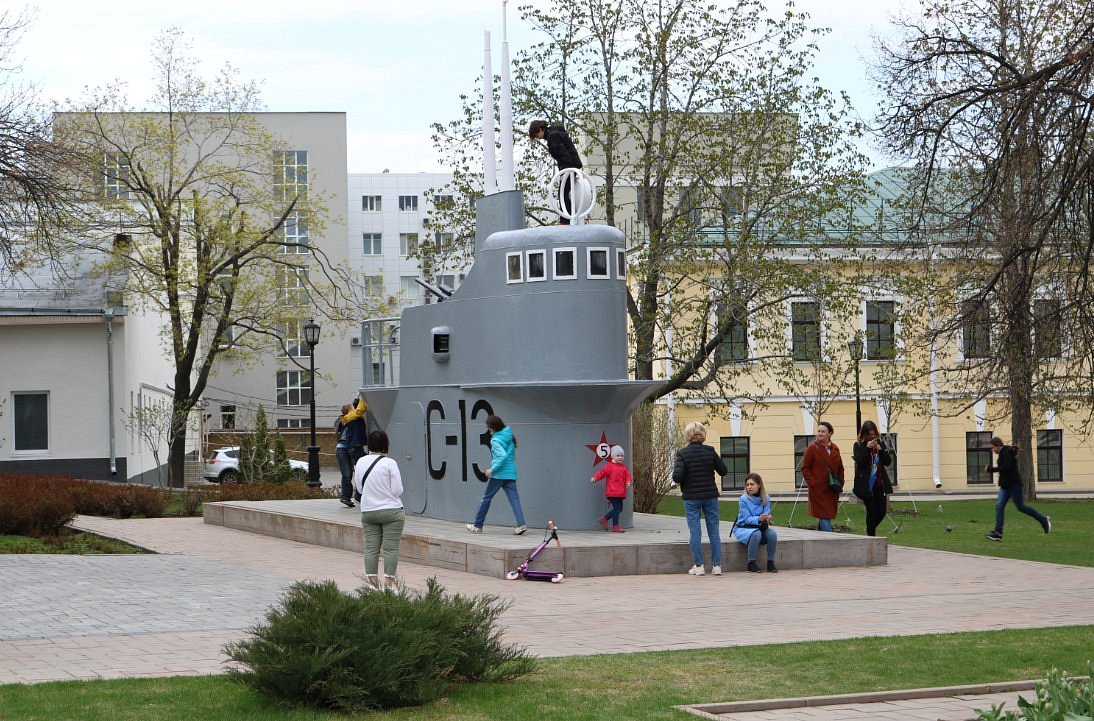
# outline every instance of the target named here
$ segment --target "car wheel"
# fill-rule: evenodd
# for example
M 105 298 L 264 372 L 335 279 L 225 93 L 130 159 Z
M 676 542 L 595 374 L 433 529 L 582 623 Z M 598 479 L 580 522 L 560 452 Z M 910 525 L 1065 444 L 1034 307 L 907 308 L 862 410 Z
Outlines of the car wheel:
M 238 471 L 233 469 L 228 469 L 221 473 L 220 480 L 223 483 L 240 483 L 240 475 Z
M 306 482 L 308 477 L 308 471 L 304 469 L 296 468 L 292 468 L 290 472 L 290 477 L 293 481 L 298 482 Z

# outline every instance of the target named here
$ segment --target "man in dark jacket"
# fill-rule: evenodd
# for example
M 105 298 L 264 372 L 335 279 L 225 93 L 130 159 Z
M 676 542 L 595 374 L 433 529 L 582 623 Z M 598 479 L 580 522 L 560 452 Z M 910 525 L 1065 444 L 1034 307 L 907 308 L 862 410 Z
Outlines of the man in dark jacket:
M 1051 518 L 1041 514 L 1034 508 L 1024 503 L 1022 480 L 1018 471 L 1015 447 L 1006 446 L 1001 438 L 994 436 L 991 440 L 992 451 L 997 454 L 997 465 L 988 464 L 986 472 L 999 474 L 999 491 L 996 503 L 996 512 L 995 529 L 986 536 L 989 540 L 1003 541 L 1004 514 L 1007 501 L 1011 499 L 1019 511 L 1032 517 L 1039 522 L 1045 534 L 1051 532 Z
M 705 575 L 702 554 L 702 540 L 699 519 L 701 514 L 705 520 L 708 538 L 711 549 L 712 575 L 721 575 L 721 545 L 719 523 L 719 500 L 720 492 L 714 478 L 715 472 L 724 477 L 729 471 L 720 455 L 710 446 L 704 445 L 707 430 L 702 423 L 694 422 L 685 427 L 685 435 L 688 445 L 678 450 L 673 473 L 673 481 L 680 486 L 689 533 L 689 543 L 694 565 L 687 573 L 697 576 Z
M 529 135 L 534 140 L 545 139 L 550 154 L 555 161 L 559 170 L 571 168 L 580 170 L 583 164 L 579 154 L 572 140 L 563 126 L 559 124 L 548 125 L 547 121 L 539 120 L 530 122 Z M 568 179 L 564 182 L 563 195 L 565 210 L 572 215 L 573 210 L 572 184 Z M 560 217 L 559 224 L 566 225 L 570 222 L 568 218 Z

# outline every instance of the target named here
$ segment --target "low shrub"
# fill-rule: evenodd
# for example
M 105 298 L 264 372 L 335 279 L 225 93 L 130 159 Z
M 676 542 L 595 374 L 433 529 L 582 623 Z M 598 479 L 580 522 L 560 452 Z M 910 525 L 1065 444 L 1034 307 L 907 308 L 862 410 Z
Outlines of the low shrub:
M 1020 696 L 1018 702 L 1019 712 L 1003 711 L 1003 703 L 995 706 L 989 711 L 978 710 L 976 721 L 1091 721 L 1094 716 L 1094 661 L 1088 661 L 1085 678 L 1069 678 L 1066 673 L 1057 669 L 1052 669 L 1044 680 L 1036 683 L 1034 700 L 1028 700 Z
M 69 479 L 57 477 L 41 478 L 24 474 L 1 474 L 0 479 L 0 535 L 16 535 L 37 537 L 58 535 L 77 513 L 72 500 L 65 492 Z
M 205 499 L 207 502 L 220 501 L 296 500 L 319 498 L 334 498 L 337 494 L 339 489 L 327 488 L 314 488 L 301 484 L 259 483 L 246 483 L 244 484 L 221 484 L 216 490 L 210 489 L 210 495 Z
M 496 621 L 507 606 L 494 595 L 467 596 L 446 594 L 434 578 L 429 580 L 425 591 L 396 593 L 364 587 L 351 594 L 341 591 L 334 582 L 298 582 L 291 587 L 276 606 L 267 612 L 265 623 L 252 629 L 250 638 L 227 645 L 224 652 L 241 666 L 228 671 L 235 680 L 288 706 L 310 706 L 352 713 L 423 704 L 441 697 L 454 683 L 507 680 L 532 672 L 535 662 L 525 649 L 503 645 Z

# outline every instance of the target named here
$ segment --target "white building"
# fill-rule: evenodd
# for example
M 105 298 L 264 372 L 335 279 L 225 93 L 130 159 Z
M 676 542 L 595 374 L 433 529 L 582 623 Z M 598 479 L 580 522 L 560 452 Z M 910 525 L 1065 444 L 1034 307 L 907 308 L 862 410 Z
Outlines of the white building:
M 453 176 L 449 173 L 383 173 L 349 174 L 347 226 L 349 238 L 349 263 L 364 290 L 374 296 L 382 296 L 386 303 L 386 314 L 396 318 L 403 307 L 432 302 L 436 299 L 417 282 L 419 278 L 437 286 L 443 286 L 453 290 L 462 283 L 466 268 L 459 265 L 443 265 L 424 273 L 419 260 L 413 256 L 418 244 L 435 240 L 445 231 L 433 221 L 433 212 L 438 203 L 469 203 L 469 198 L 455 196 L 450 188 Z M 350 361 L 354 382 L 360 382 L 363 376 L 359 333 L 350 340 L 353 351 Z

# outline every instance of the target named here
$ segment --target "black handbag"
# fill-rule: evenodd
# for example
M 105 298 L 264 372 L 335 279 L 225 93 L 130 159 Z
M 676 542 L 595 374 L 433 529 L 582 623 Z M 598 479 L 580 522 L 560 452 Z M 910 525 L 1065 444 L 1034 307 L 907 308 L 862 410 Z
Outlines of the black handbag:
M 837 494 L 841 494 L 843 490 L 843 485 L 837 476 L 836 476 L 831 472 L 828 473 L 828 484 L 830 489 Z

